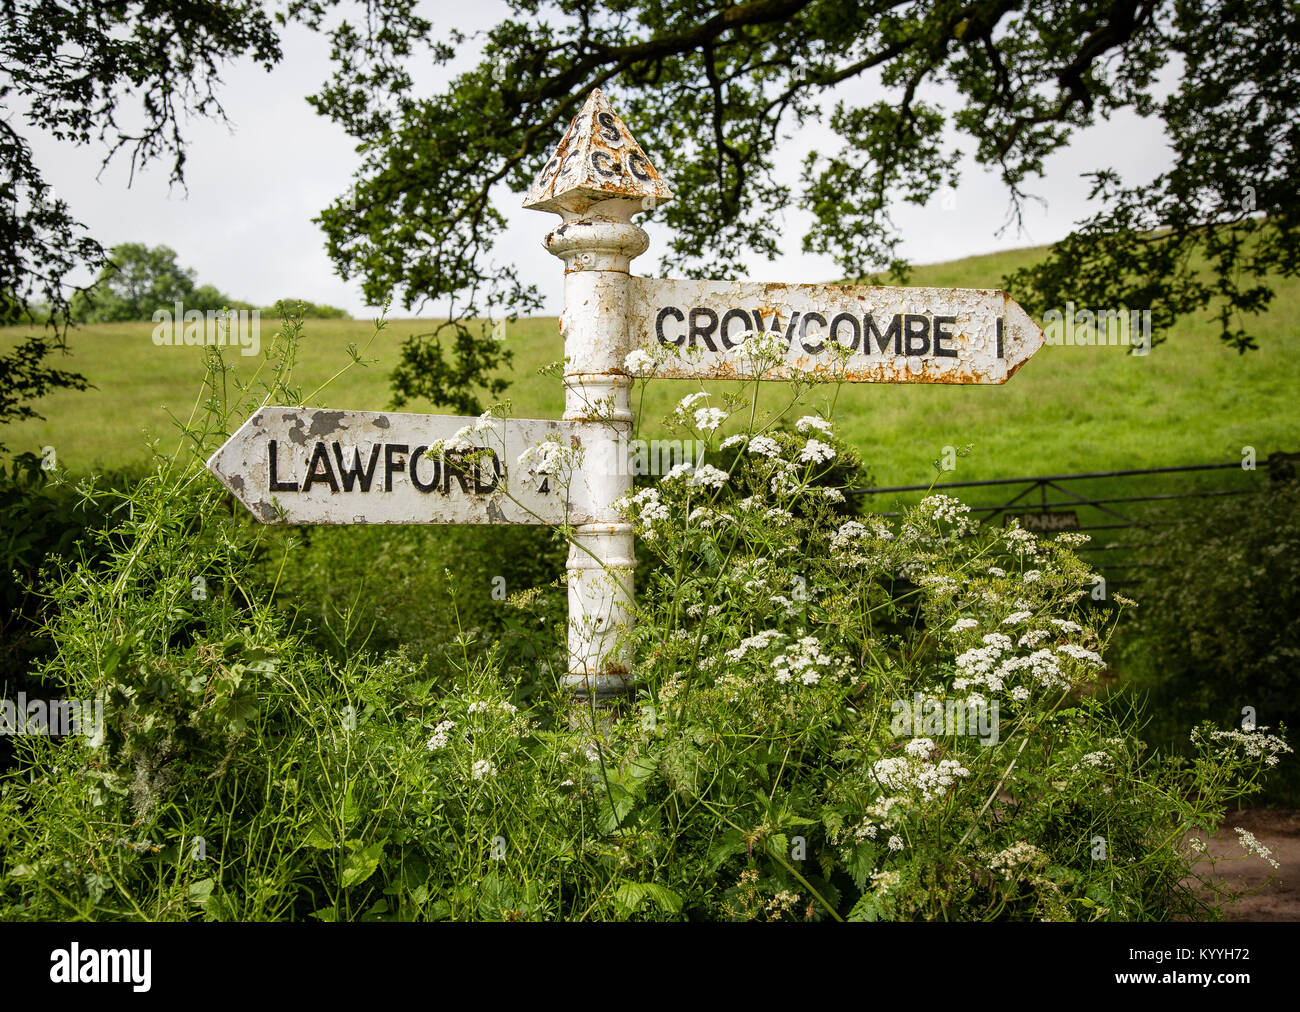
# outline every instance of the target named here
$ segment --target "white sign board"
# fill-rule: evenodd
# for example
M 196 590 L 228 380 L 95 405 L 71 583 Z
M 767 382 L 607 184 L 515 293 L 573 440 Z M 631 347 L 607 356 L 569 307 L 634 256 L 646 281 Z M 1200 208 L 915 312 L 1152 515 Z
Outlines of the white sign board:
M 265 407 L 256 412 L 208 461 L 207 467 L 261 522 L 303 524 L 521 523 L 526 524 L 587 524 L 607 505 L 590 486 L 590 475 L 603 469 L 589 461 L 583 474 L 584 450 L 605 436 L 601 422 L 494 419 L 440 454 L 429 450 L 480 421 L 471 417 L 277 407 Z M 519 457 L 528 449 L 549 443 L 558 443 L 564 450 L 548 456 L 562 461 L 555 473 L 543 474 L 519 465 Z
M 666 378 L 756 379 L 787 379 L 796 376 L 825 381 L 976 384 L 1003 384 L 1043 343 L 1042 331 L 1003 290 L 877 287 L 856 285 L 793 285 L 769 283 L 632 278 L 627 321 L 631 346 L 650 348 L 658 362 L 644 373 Z M 759 331 L 776 337 L 782 358 L 765 369 L 741 335 Z

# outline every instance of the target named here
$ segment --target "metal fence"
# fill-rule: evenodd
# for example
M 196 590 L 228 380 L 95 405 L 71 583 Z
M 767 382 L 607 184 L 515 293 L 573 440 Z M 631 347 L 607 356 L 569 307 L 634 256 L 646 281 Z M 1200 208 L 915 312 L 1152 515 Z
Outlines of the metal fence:
M 1257 495 L 1272 483 L 1296 477 L 1300 454 L 1278 452 L 1248 468 L 1242 461 L 1139 469 L 1116 470 L 855 489 L 850 494 L 866 497 L 893 496 L 907 499 L 911 493 L 947 492 L 956 489 L 981 490 L 963 498 L 984 524 L 1000 521 L 1004 527 L 1014 516 L 1024 528 L 1042 533 L 1075 530 L 1091 533 L 1093 539 L 1077 551 L 1091 554 L 1093 568 L 1104 573 L 1110 585 L 1133 583 L 1132 571 L 1140 567 L 1132 553 L 1149 546 L 1141 532 L 1157 527 L 1186 523 L 1187 519 L 1169 508 L 1175 501 Z M 1002 493 L 996 503 L 978 502 L 994 491 Z M 899 516 L 899 510 L 880 512 L 881 516 Z

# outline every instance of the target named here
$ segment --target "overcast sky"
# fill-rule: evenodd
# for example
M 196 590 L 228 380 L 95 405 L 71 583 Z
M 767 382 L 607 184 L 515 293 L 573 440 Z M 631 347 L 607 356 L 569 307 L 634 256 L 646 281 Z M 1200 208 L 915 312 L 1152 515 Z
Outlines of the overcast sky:
M 120 158 L 97 178 L 102 151 L 34 137 L 38 162 L 59 195 L 105 246 L 131 240 L 174 248 L 182 265 L 232 297 L 263 305 L 290 296 L 342 306 L 358 317 L 372 315 L 357 281 L 339 279 L 325 253 L 323 233 L 310 219 L 347 188 L 359 159 L 346 133 L 314 112 L 305 100 L 330 74 L 327 40 L 296 27 L 284 35 L 284 61 L 269 74 L 245 58 L 227 66 L 222 96 L 231 128 L 200 120 L 188 126 L 187 191 L 167 186 L 167 165 L 155 164 L 127 187 L 127 162 Z M 1007 217 L 1007 195 L 995 176 L 968 161 L 958 190 L 937 196 L 926 206 L 901 205 L 893 215 L 904 236 L 901 252 L 916 264 L 1056 240 L 1087 212 L 1085 171 L 1111 166 L 1128 182 L 1144 181 L 1167 167 L 1171 157 L 1158 124 L 1127 113 L 1075 136 L 1071 145 L 1047 160 L 1045 178 L 1027 188 L 1048 202 L 1026 207 L 1025 232 L 997 233 Z M 511 223 L 495 258 L 514 257 L 524 280 L 538 285 L 551 315 L 560 310 L 562 267 L 539 243 L 558 218 L 518 207 L 523 196 L 500 189 L 496 199 Z M 751 281 L 823 282 L 839 276 L 830 258 L 801 254 L 798 246 L 810 217 L 791 207 L 784 221 L 792 238 L 791 249 L 775 262 L 756 257 L 748 266 Z M 503 3 L 428 4 L 434 24 L 469 31 L 485 28 L 505 14 Z M 772 158 L 786 182 L 797 183 L 800 157 L 810 144 L 829 151 L 832 134 L 819 125 L 809 125 Z M 455 66 L 423 73 L 417 80 L 431 90 L 476 60 L 477 43 L 469 43 Z M 875 98 L 871 80 L 842 84 L 837 95 L 861 101 Z M 651 224 L 651 250 L 639 261 L 649 273 L 664 242 Z

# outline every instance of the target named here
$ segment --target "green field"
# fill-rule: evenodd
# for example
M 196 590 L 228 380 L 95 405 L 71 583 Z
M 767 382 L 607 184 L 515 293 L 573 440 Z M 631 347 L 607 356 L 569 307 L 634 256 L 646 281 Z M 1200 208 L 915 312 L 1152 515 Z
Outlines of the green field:
M 804 399 L 810 410 L 835 399 L 840 432 L 860 447 L 879 485 L 927 483 L 945 446 L 975 446 L 942 481 L 1239 460 L 1244 445 L 1254 446 L 1261 459 L 1273 450 L 1300 450 L 1300 359 L 1296 358 L 1300 282 L 1280 282 L 1272 311 L 1258 322 L 1260 350 L 1241 355 L 1220 345 L 1210 316 L 1181 320 L 1148 357 L 1132 357 L 1121 347 L 1045 347 L 1002 387 L 872 385 L 820 386 Z M 10 425 L 2 434 L 11 452 L 55 446 L 60 466 L 74 473 L 141 464 L 148 458 L 147 438 L 162 437 L 164 447 L 175 446 L 169 414 L 188 417 L 202 379 L 198 348 L 154 346 L 149 322 L 81 327 L 70 336 L 70 356 L 58 364 L 84 373 L 97 388 L 86 392 L 60 391 L 35 405 L 46 418 Z M 555 318 L 535 318 L 509 325 L 506 341 L 515 354 L 508 397 L 517 417 L 559 417 L 564 402 L 560 382 L 536 371 L 563 356 Z M 393 320 L 370 348 L 368 368 L 353 368 L 314 400 L 320 406 L 381 409 L 389 406 L 388 376 L 405 336 L 430 330 L 429 320 Z M 308 320 L 297 374 L 303 391 L 309 391 L 347 363 L 346 344 L 363 345 L 373 329 L 370 320 Z M 1042 255 L 1040 249 L 1024 249 L 916 268 L 910 284 L 996 288 L 1005 273 Z M 641 436 L 652 436 L 674 401 L 698 385 L 684 381 L 649 383 L 642 410 Z M 762 407 L 781 407 L 785 385 L 764 384 Z M 0 343 L 11 344 L 24 330 L 0 331 Z M 269 342 L 276 325 L 268 319 L 262 325 L 262 343 Z M 243 372 L 258 360 L 231 355 Z M 411 403 L 405 411 L 430 411 L 428 404 Z

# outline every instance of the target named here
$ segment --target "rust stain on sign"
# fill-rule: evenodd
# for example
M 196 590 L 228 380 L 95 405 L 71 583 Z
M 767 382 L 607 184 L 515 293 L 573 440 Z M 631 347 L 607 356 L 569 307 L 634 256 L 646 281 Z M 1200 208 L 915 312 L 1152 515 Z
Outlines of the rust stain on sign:
M 647 210 L 671 200 L 673 195 L 619 116 L 612 109 L 599 89 L 594 89 L 530 188 L 523 207 L 559 213 L 567 220 L 582 216 L 606 201 L 619 201 L 616 211 Z
M 917 288 L 676 280 L 633 278 L 629 295 L 628 326 L 630 348 L 644 348 L 656 361 L 637 373 L 668 378 L 773 379 L 803 378 L 818 381 L 971 384 L 1002 384 L 1043 345 L 1043 333 L 1025 311 L 1000 290 Z

